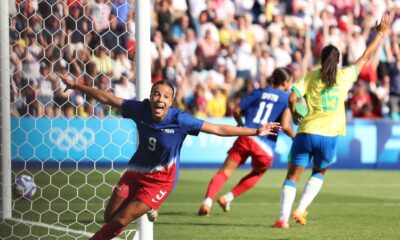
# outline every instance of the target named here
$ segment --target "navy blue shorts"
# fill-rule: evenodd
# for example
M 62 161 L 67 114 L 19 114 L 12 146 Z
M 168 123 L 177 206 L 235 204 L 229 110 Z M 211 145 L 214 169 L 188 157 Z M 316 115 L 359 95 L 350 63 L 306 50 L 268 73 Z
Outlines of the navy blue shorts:
M 336 149 L 338 136 L 324 136 L 312 134 L 302 133 L 298 133 L 293 142 L 290 155 L 290 160 L 294 165 L 307 167 L 312 160 L 314 165 L 314 166 L 320 169 L 326 168 L 336 161 Z

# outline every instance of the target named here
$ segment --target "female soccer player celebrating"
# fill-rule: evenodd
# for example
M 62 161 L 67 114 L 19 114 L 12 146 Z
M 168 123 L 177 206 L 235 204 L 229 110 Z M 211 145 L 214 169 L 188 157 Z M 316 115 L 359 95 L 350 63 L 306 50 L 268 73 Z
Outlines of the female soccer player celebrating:
M 219 205 L 226 211 L 230 211 L 230 204 L 234 199 L 250 189 L 257 183 L 272 164 L 273 154 L 278 136 L 248 137 L 242 136 L 237 138 L 233 146 L 228 152 L 228 156 L 220 169 L 211 180 L 204 200 L 198 212 L 201 217 L 209 214 L 213 200 L 224 184 L 237 168 L 239 166 L 245 163 L 250 155 L 252 159 L 252 171 L 241 179 L 237 185 L 228 193 L 218 198 Z M 240 104 L 234 109 L 234 116 L 239 126 L 254 127 L 264 122 L 280 122 L 284 132 L 293 139 L 295 135 L 290 124 L 290 111 L 288 107 L 288 92 L 293 78 L 291 72 L 285 68 L 276 68 L 269 79 L 271 87 L 263 89 L 257 89 L 241 100 Z M 242 113 L 245 117 L 245 126 L 242 121 Z
M 336 153 L 336 146 L 338 135 L 345 135 L 346 126 L 345 111 L 345 107 L 344 103 L 346 99 L 348 91 L 357 79 L 359 73 L 367 62 L 376 51 L 385 32 L 389 27 L 391 20 L 389 13 L 385 13 L 381 19 L 381 23 L 376 25 L 376 35 L 363 54 L 353 65 L 342 69 L 337 68 L 340 54 L 337 48 L 331 45 L 324 47 L 321 54 L 321 68 L 308 73 L 295 84 L 289 97 L 289 107 L 295 123 L 300 124 L 290 152 L 291 158 L 288 167 L 288 172 L 281 191 L 280 210 L 280 217 L 273 226 L 277 228 L 289 228 L 288 222 L 292 206 L 295 199 L 297 184 L 305 168 L 311 159 L 313 162 L 313 167 L 312 174 L 307 183 L 304 190 L 297 209 L 291 214 L 296 222 L 302 225 L 306 224 L 307 208 L 321 189 L 325 173 L 334 160 Z M 295 106 L 298 98 L 305 96 L 307 103 L 308 113 L 303 119 L 300 114 L 296 112 Z
M 197 135 L 201 132 L 209 133 L 221 136 L 247 136 L 256 135 L 260 136 L 271 135 L 276 135 L 280 128 L 279 123 L 260 124 L 257 128 L 242 128 L 233 126 L 214 124 L 198 119 L 171 106 L 175 93 L 174 87 L 168 82 L 164 80 L 154 84 L 151 89 L 150 99 L 145 99 L 144 101 L 126 100 L 116 97 L 110 93 L 73 82 L 60 76 L 68 89 L 76 89 L 93 97 L 100 102 L 122 110 L 122 116 L 133 120 L 136 124 L 139 144 L 137 150 L 129 162 L 127 170 L 123 175 L 114 190 L 105 210 L 105 225 L 90 239 L 111 239 L 119 235 L 128 224 L 153 209 L 157 210 L 166 199 L 173 187 L 175 179 L 176 166 L 178 162 L 183 141 L 187 134 Z

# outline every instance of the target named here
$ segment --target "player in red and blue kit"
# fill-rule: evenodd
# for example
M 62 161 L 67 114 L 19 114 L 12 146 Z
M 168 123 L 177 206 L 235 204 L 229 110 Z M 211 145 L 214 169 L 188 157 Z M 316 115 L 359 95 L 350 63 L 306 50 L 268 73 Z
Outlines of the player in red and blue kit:
M 224 184 L 237 168 L 245 163 L 248 157 L 251 156 L 252 162 L 251 161 L 252 170 L 249 174 L 242 178 L 238 184 L 228 193 L 219 197 L 218 202 L 225 212 L 230 210 L 230 204 L 234 199 L 250 189 L 256 184 L 273 162 L 273 153 L 278 136 L 257 136 L 253 137 L 243 136 L 238 137 L 231 149 L 228 151 L 228 155 L 223 165 L 211 180 L 204 200 L 198 212 L 199 216 L 208 216 L 210 212 L 213 200 Z M 257 89 L 241 100 L 240 105 L 234 109 L 234 116 L 239 126 L 244 126 L 250 128 L 255 127 L 262 123 L 271 122 L 280 122 L 284 132 L 293 139 L 295 135 L 291 127 L 290 121 L 291 117 L 288 105 L 288 92 L 293 78 L 291 72 L 285 68 L 276 68 L 269 79 L 269 81 L 272 86 L 264 89 Z M 242 120 L 242 113 L 245 117 L 245 126 Z
M 280 128 L 279 123 L 260 124 L 253 128 L 243 128 L 226 125 L 213 124 L 196 118 L 180 110 L 171 107 L 175 93 L 174 87 L 168 82 L 164 80 L 156 83 L 152 86 L 150 98 L 143 101 L 127 100 L 116 97 L 110 93 L 74 82 L 60 76 L 68 89 L 76 89 L 93 97 L 100 102 L 122 110 L 123 117 L 131 119 L 136 122 L 138 137 L 138 146 L 137 150 L 129 162 L 128 168 L 116 186 L 105 210 L 105 218 L 106 224 L 90 239 L 111 239 L 119 235 L 128 224 L 153 209 L 157 210 L 171 192 L 175 181 L 176 167 L 179 162 L 180 150 L 187 134 L 198 135 L 200 131 L 221 136 L 253 136 L 276 135 Z

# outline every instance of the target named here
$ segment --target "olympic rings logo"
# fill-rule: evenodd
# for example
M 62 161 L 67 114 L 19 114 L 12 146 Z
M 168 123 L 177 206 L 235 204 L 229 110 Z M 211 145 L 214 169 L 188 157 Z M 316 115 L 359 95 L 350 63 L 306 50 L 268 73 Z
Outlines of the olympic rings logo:
M 79 131 L 74 128 L 68 128 L 64 130 L 56 127 L 50 131 L 49 136 L 50 141 L 55 145 L 62 151 L 67 151 L 71 149 L 71 148 L 77 151 L 83 151 L 87 148 L 91 146 L 95 141 L 95 134 L 91 128 L 85 128 Z

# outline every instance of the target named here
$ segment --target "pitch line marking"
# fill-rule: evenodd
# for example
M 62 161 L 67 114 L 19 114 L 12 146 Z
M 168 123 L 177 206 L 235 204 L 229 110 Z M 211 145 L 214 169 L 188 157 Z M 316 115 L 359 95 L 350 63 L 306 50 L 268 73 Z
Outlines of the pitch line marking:
M 54 230 L 65 232 L 69 233 L 78 234 L 88 237 L 91 237 L 94 233 L 87 232 L 83 231 L 75 230 L 58 226 L 54 226 L 49 224 L 38 222 L 20 219 L 14 218 L 9 218 L 11 219 L 7 219 L 15 222 L 22 223 L 26 224 L 31 225 L 37 226 Z
M 82 235 L 87 237 L 91 237 L 95 234 L 94 233 L 71 229 L 58 226 L 55 226 L 44 223 L 26 220 L 14 218 L 9 218 L 11 219 L 7 219 L 15 222 L 27 224 L 41 227 L 55 230 L 69 233 Z M 131 234 L 137 230 L 128 230 L 126 234 L 128 235 Z M 124 239 L 118 238 L 114 238 L 117 240 L 122 240 Z
M 378 205 L 386 207 L 393 207 L 400 206 L 400 203 L 365 203 L 349 202 L 347 203 L 323 203 L 323 205 L 338 206 L 336 205 L 356 206 L 374 206 Z M 260 206 L 258 205 L 265 206 L 269 206 L 273 205 L 274 206 L 279 206 L 279 202 L 274 203 L 256 202 L 235 202 L 234 204 L 238 206 L 248 206 L 255 205 Z M 164 205 L 173 206 L 177 206 L 181 205 L 188 206 L 199 205 L 196 203 L 191 202 L 187 202 L 171 203 L 166 202 L 162 204 Z M 314 205 L 319 205 L 315 203 Z

